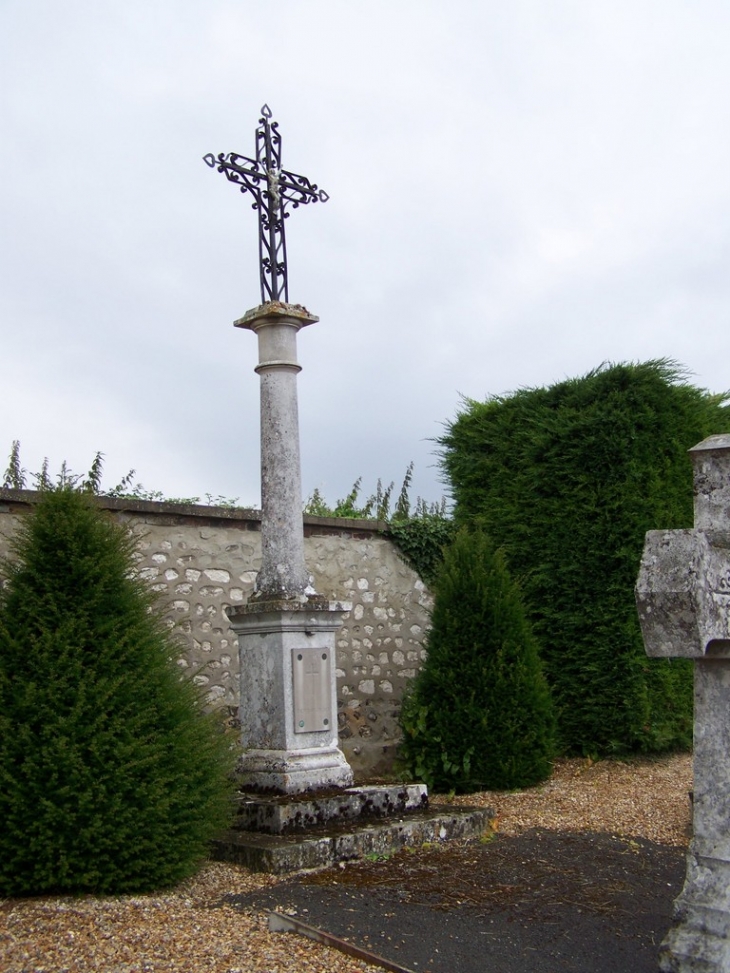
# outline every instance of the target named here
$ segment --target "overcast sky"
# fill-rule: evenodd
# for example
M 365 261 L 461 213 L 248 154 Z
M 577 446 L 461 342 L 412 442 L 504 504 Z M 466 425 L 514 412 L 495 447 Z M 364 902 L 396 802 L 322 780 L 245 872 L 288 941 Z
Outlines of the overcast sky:
M 462 395 L 477 399 L 584 374 L 601 363 L 671 357 L 689 369 L 695 383 L 716 393 L 730 388 L 730 4 L 723 0 L 106 0 L 0 0 L 0 318 L 2 322 L 0 466 L 18 438 L 25 467 L 36 471 L 46 454 L 54 471 L 63 459 L 84 472 L 98 449 L 107 454 L 107 486 L 133 467 L 144 486 L 173 496 L 220 495 L 259 505 L 259 427 L 255 337 L 231 323 L 259 301 L 256 217 L 247 198 L 201 161 L 206 152 L 254 154 L 254 130 L 265 101 L 281 127 L 284 168 L 307 175 L 330 195 L 328 203 L 297 209 L 286 223 L 291 297 L 322 319 L 299 335 L 299 402 L 305 496 L 317 487 L 334 502 L 361 476 L 367 494 L 379 478 L 399 486 L 409 461 L 415 461 L 414 493 L 435 501 L 444 493 L 433 440 L 458 411 Z

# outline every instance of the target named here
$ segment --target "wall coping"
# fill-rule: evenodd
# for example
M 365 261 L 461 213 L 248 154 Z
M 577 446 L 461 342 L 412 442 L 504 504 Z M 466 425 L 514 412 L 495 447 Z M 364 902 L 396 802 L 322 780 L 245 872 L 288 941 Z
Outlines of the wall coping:
M 231 507 L 146 500 L 126 496 L 114 497 L 94 495 L 95 502 L 102 508 L 122 513 L 137 513 L 180 518 L 180 522 L 213 521 L 227 521 L 233 524 L 246 524 L 248 530 L 260 530 L 261 511 L 253 508 Z M 304 514 L 303 520 L 306 534 L 331 533 L 373 535 L 388 533 L 388 523 L 382 520 L 370 519 L 323 517 Z M 41 495 L 40 491 L 0 488 L 0 513 L 18 512 L 37 503 Z

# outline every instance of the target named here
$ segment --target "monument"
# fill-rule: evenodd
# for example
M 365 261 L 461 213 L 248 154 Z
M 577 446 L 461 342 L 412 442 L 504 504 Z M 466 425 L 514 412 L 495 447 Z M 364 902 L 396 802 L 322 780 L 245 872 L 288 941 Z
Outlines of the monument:
M 300 305 L 289 303 L 284 223 L 287 208 L 328 199 L 311 181 L 281 168 L 281 138 L 268 106 L 263 107 L 256 134 L 255 159 L 233 154 L 203 157 L 206 162 L 251 196 L 259 218 L 259 260 L 262 303 L 233 324 L 254 332 L 258 340 L 261 411 L 262 562 L 249 603 L 227 610 L 230 623 L 238 638 L 241 663 L 240 700 L 242 755 L 239 766 L 242 782 L 235 825 L 214 844 L 215 857 L 244 864 L 254 869 L 280 873 L 321 866 L 366 854 L 390 854 L 399 848 L 478 834 L 494 814 L 489 808 L 429 808 L 427 787 L 417 783 L 353 786 L 353 773 L 338 745 L 335 652 L 335 634 L 351 605 L 320 596 L 313 588 L 305 565 L 297 400 L 297 336 L 300 329 L 319 320 Z
M 689 849 L 685 884 L 675 903 L 675 924 L 660 947 L 660 969 L 666 973 L 728 973 L 730 965 L 730 435 L 711 436 L 690 450 L 694 471 L 694 529 L 648 532 L 636 588 L 637 606 L 647 654 L 654 657 L 694 659 L 694 748 L 693 835 Z
M 327 195 L 307 179 L 281 168 L 281 137 L 267 105 L 263 106 L 255 136 L 255 158 L 232 154 L 206 155 L 203 160 L 252 197 L 259 219 L 259 263 L 262 302 L 233 324 L 255 333 L 258 340 L 261 418 L 262 563 L 248 604 L 228 609 L 230 623 L 238 638 L 241 661 L 241 717 L 243 754 L 239 766 L 247 789 L 287 794 L 351 785 L 353 773 L 338 745 L 336 693 L 335 635 L 350 604 L 330 601 L 316 593 L 311 585 L 304 558 L 304 548 L 297 392 L 297 335 L 300 329 L 319 321 L 302 306 L 289 303 L 285 229 L 288 208 L 328 199 Z

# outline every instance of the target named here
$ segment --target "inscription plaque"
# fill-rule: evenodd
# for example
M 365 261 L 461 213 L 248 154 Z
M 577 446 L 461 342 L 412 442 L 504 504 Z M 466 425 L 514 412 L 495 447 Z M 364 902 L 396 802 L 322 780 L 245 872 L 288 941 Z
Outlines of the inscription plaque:
M 292 649 L 294 730 L 299 733 L 322 731 L 331 730 L 332 697 L 331 686 L 331 651 L 325 648 Z

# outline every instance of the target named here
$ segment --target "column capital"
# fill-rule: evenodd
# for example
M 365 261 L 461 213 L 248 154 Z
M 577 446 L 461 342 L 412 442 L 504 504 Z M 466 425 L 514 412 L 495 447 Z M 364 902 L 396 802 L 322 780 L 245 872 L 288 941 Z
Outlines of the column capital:
M 298 330 L 308 325 L 319 322 L 319 317 L 310 313 L 304 306 L 276 301 L 269 301 L 249 310 L 240 318 L 234 321 L 234 327 L 251 330 L 255 332 L 264 327 L 276 324 L 286 324 L 294 327 Z

